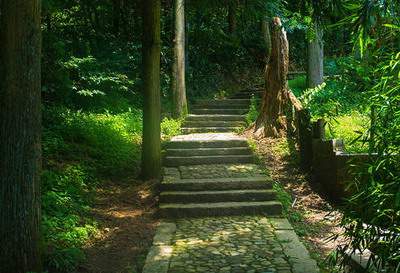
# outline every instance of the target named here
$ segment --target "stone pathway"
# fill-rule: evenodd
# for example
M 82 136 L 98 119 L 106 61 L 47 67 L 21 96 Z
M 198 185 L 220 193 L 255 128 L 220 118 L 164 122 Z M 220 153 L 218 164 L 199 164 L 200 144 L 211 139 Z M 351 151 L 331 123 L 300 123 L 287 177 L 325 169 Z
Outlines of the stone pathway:
M 267 172 L 255 164 L 254 156 L 246 139 L 231 132 L 244 125 L 244 115 L 248 110 L 249 99 L 252 94 L 248 89 L 225 100 L 199 101 L 193 109 L 194 114 L 189 116 L 181 132 L 190 134 L 176 136 L 167 144 L 164 173 L 164 178 L 161 184 L 160 205 L 160 214 L 164 218 L 157 231 L 143 270 L 144 273 L 181 273 L 188 272 L 199 273 L 206 272 L 239 273 L 243 272 L 296 273 L 310 273 L 319 272 L 315 261 L 310 258 L 307 250 L 299 240 L 292 227 L 286 219 L 280 218 L 282 206 L 276 199 L 272 181 Z M 256 95 L 261 95 L 257 90 Z
M 276 237 L 276 235 L 267 218 L 263 217 L 245 216 L 191 219 L 178 220 L 177 224 L 177 231 L 173 241 L 174 250 L 168 272 L 173 273 L 196 272 L 246 272 L 250 273 L 259 272 L 291 272 L 291 265 L 280 244 Z

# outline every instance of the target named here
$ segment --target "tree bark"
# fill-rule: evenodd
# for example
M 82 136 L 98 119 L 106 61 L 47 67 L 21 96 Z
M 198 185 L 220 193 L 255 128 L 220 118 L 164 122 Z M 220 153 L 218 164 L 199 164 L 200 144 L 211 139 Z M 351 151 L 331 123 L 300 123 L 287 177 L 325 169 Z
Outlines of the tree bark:
M 313 88 L 323 83 L 323 75 L 324 77 L 323 68 L 323 59 L 324 55 L 323 48 L 323 30 L 319 24 L 315 23 L 315 36 L 313 40 L 308 43 L 308 54 L 307 77 L 307 84 L 309 88 Z
M 144 97 L 143 120 L 142 161 L 142 177 L 145 179 L 159 179 L 161 176 L 161 152 L 160 121 L 161 117 L 160 86 L 160 51 L 161 47 L 160 30 L 160 20 L 161 4 L 160 0 L 142 0 L 142 4 L 143 12 L 142 16 L 143 30 L 142 55 L 143 61 L 143 85 Z
M 271 57 L 266 67 L 265 80 L 266 89 L 263 97 L 260 114 L 255 125 L 255 133 L 257 137 L 279 137 L 285 134 L 286 124 L 284 113 L 284 108 L 288 103 L 288 90 L 287 77 L 289 60 L 288 55 L 288 42 L 285 31 L 282 26 L 280 19 L 276 17 L 272 21 L 271 42 Z
M 270 59 L 271 51 L 271 37 L 270 28 L 270 24 L 266 16 L 261 22 L 261 30 L 263 37 L 265 45 L 266 50 L 265 55 L 265 63 L 268 64 Z
M 185 59 L 186 55 L 185 48 L 185 11 L 184 0 L 175 0 L 174 10 L 175 12 L 175 28 L 174 51 L 174 58 L 173 69 L 172 86 L 174 106 L 174 117 L 179 118 L 183 117 L 188 113 L 187 104 L 186 92 L 185 73 Z
M 0 242 L 0 273 L 11 273 L 42 272 L 39 246 L 40 238 L 40 179 L 41 157 L 41 39 L 40 18 L 41 6 L 39 0 L 2 0 L 0 4 L 0 122 Z

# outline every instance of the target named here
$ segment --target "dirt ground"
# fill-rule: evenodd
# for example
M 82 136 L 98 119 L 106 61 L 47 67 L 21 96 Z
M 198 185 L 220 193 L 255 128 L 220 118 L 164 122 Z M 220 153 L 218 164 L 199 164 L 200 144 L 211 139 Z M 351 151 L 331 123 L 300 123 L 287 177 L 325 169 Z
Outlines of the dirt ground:
M 86 261 L 79 270 L 80 273 L 137 273 L 141 272 L 146 255 L 151 243 L 158 220 L 154 215 L 156 206 L 156 198 L 154 194 L 155 181 L 143 182 L 132 179 L 127 179 L 126 181 L 118 183 L 112 182 L 105 182 L 97 191 L 94 208 L 93 216 L 98 223 L 100 232 L 85 248 Z
M 285 191 L 289 193 L 293 200 L 291 210 L 299 212 L 303 216 L 301 222 L 292 222 L 298 234 L 306 244 L 311 254 L 318 262 L 323 272 L 337 272 L 337 270 L 325 264 L 326 257 L 340 244 L 342 239 L 334 241 L 328 239 L 333 235 L 338 235 L 342 230 L 337 226 L 340 221 L 341 215 L 330 203 L 324 196 L 323 192 L 320 185 L 312 185 L 309 180 L 299 169 L 296 160 L 296 151 L 294 145 L 290 145 L 286 138 L 276 139 L 269 138 L 255 139 L 248 130 L 245 135 L 256 143 L 256 152 L 263 163 L 270 172 L 273 179 L 283 185 Z

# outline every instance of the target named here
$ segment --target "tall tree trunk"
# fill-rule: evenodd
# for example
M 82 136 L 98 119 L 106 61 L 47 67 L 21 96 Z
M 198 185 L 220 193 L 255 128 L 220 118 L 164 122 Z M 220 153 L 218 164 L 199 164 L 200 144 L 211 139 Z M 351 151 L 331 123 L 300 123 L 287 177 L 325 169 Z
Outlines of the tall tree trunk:
M 184 0 L 175 0 L 175 4 L 174 8 L 175 14 L 175 28 L 174 51 L 174 56 L 172 84 L 173 93 L 174 109 L 174 117 L 179 118 L 185 116 L 187 113 L 186 84 L 185 81 L 185 17 Z
M 161 150 L 160 121 L 161 117 L 160 86 L 160 51 L 161 47 L 160 30 L 160 21 L 161 5 L 160 0 L 142 0 L 143 15 L 142 13 L 143 33 L 142 55 L 143 63 L 143 83 L 144 97 L 143 120 L 142 166 L 142 177 L 145 179 L 157 179 L 161 177 Z
M 12 273 L 41 272 L 41 257 L 39 249 L 40 235 L 40 180 L 41 158 L 41 67 L 40 63 L 41 47 L 40 15 L 41 9 L 40 0 L 8 0 L 0 2 L 0 122 L 0 242 L 0 273 Z
M 189 64 L 189 32 L 190 26 L 188 18 L 188 15 L 186 11 L 185 13 L 185 72 L 186 78 L 188 78 Z M 185 1 L 187 0 L 183 0 Z
M 324 77 L 323 68 L 323 59 L 324 55 L 323 48 L 323 30 L 319 24 L 315 23 L 315 36 L 313 40 L 308 43 L 308 54 L 307 77 L 307 84 L 309 88 L 313 88 L 323 83 L 323 75 Z
M 228 4 L 228 30 L 230 34 L 232 34 L 236 32 L 237 26 L 236 11 L 237 13 L 237 4 L 236 0 L 230 0 Z
M 288 53 L 288 42 L 285 31 L 282 26 L 280 19 L 276 17 L 272 21 L 271 44 L 271 57 L 266 67 L 265 80 L 266 80 L 265 87 L 266 88 L 262 102 L 260 114 L 255 125 L 255 134 L 259 137 L 278 137 L 283 135 L 286 128 L 286 122 L 284 114 L 284 108 L 288 101 L 288 90 L 287 77 L 289 60 Z
M 263 37 L 265 45 L 266 52 L 265 53 L 265 63 L 268 64 L 270 59 L 271 51 L 271 40 L 270 25 L 269 21 L 267 17 L 264 17 L 262 21 L 261 22 L 261 30 Z

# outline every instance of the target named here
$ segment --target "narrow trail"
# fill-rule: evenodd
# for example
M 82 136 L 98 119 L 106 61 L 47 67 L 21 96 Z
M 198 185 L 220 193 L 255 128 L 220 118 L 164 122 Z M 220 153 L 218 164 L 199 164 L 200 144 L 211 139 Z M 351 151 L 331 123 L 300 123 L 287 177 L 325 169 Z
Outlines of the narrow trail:
M 276 199 L 276 195 L 273 189 L 273 182 L 265 170 L 255 163 L 255 158 L 246 138 L 239 136 L 234 133 L 245 124 L 245 115 L 248 111 L 251 96 L 261 96 L 261 91 L 244 90 L 227 99 L 199 101 L 193 108 L 182 128 L 183 135 L 176 136 L 168 143 L 164 163 L 164 179 L 161 185 L 160 204 L 160 213 L 163 220 L 158 228 L 144 268 L 143 272 L 172 273 L 195 272 L 250 272 L 308 273 L 319 272 L 316 262 L 311 259 L 307 250 L 298 238 L 289 222 L 281 216 L 282 206 Z

